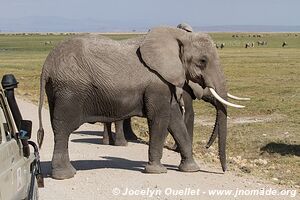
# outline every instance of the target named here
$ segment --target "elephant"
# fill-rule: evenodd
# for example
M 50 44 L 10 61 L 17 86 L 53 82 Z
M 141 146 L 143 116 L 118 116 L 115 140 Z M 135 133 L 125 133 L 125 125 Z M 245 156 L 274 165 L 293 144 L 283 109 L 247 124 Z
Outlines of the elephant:
M 227 91 L 225 78 L 220 66 L 220 59 L 210 36 L 202 33 L 188 33 L 177 28 L 167 27 L 157 27 L 150 30 L 138 44 L 115 41 L 107 38 L 90 35 L 84 36 L 75 36 L 60 43 L 49 53 L 43 65 L 40 82 L 39 118 L 38 141 L 39 146 L 42 146 L 44 133 L 41 112 L 44 99 L 44 95 L 46 91 L 49 107 L 51 123 L 54 134 L 54 148 L 52 160 L 52 177 L 56 179 L 63 179 L 72 178 L 77 172 L 70 162 L 68 148 L 69 135 L 81 125 L 87 122 L 113 122 L 123 120 L 133 116 L 147 117 L 149 132 L 149 139 L 148 162 L 144 169 L 144 173 L 167 173 L 166 169 L 161 163 L 163 146 L 168 130 L 179 146 L 181 157 L 179 170 L 185 172 L 193 172 L 200 170 L 192 155 L 192 144 L 182 117 L 182 96 L 184 83 L 190 81 L 200 84 L 203 88 L 207 87 L 212 94 L 217 98 L 218 117 L 221 119 L 218 124 L 219 151 L 222 170 L 226 172 L 227 107 L 225 103 L 227 99 Z
M 185 107 L 184 120 L 186 127 L 192 141 L 193 141 L 194 111 L 192 101 L 196 99 L 201 100 L 201 99 L 212 104 L 217 111 L 217 107 L 216 101 L 217 101 L 207 88 L 203 89 L 200 84 L 194 84 L 193 82 L 189 82 L 184 84 L 183 91 L 183 99 Z M 127 140 L 137 140 L 138 138 L 132 130 L 130 118 L 122 121 L 115 122 L 116 135 L 114 138 L 111 131 L 111 123 L 105 123 L 104 125 L 103 144 L 110 144 L 118 146 L 127 146 Z M 219 119 L 217 115 L 216 117 L 214 128 L 211 136 L 208 143 L 207 142 L 206 148 L 209 148 L 213 143 L 216 138 L 218 129 L 217 130 L 217 126 Z M 189 32 L 193 32 L 192 28 L 189 24 L 185 23 L 181 23 L 176 27 L 183 30 Z M 245 98 L 237 97 L 228 93 L 228 97 L 237 100 L 250 100 L 250 98 Z M 172 149 L 179 152 L 178 144 L 177 146 L 176 142 Z M 130 41 L 140 40 L 140 38 L 135 39 L 131 39 Z

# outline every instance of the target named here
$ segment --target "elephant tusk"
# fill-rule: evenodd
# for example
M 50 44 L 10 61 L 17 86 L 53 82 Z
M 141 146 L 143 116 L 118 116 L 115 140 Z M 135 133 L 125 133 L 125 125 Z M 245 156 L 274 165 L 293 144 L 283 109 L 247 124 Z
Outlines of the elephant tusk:
M 244 108 L 245 106 L 235 104 L 228 102 L 219 96 L 216 91 L 212 88 L 209 88 L 210 92 L 212 93 L 214 97 L 222 103 L 228 106 L 234 107 L 237 108 Z
M 237 97 L 237 96 L 232 95 L 229 93 L 227 93 L 227 96 L 230 98 L 237 100 L 250 100 L 250 98 Z

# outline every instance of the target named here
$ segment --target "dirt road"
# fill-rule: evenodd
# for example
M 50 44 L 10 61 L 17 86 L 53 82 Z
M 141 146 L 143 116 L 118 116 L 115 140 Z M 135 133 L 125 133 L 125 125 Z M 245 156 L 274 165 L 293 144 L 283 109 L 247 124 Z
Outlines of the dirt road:
M 198 161 L 202 171 L 195 173 L 185 173 L 177 171 L 177 167 L 180 161 L 180 156 L 176 153 L 165 149 L 163 156 L 162 163 L 166 165 L 169 173 L 156 175 L 142 173 L 143 167 L 147 163 L 148 146 L 143 144 L 129 143 L 128 147 L 124 147 L 106 146 L 101 144 L 102 132 L 103 128 L 98 125 L 83 125 L 75 132 L 71 136 L 69 144 L 70 156 L 73 166 L 77 169 L 77 173 L 74 178 L 60 181 L 50 178 L 50 169 L 53 146 L 53 135 L 50 123 L 48 110 L 43 109 L 43 119 L 45 131 L 45 137 L 43 147 L 40 152 L 41 156 L 43 171 L 45 175 L 45 188 L 39 189 L 40 199 L 45 200 L 105 200 L 124 199 L 128 200 L 155 199 L 171 200 L 176 199 L 256 199 L 300 199 L 299 194 L 295 197 L 295 191 L 287 191 L 283 188 L 268 184 L 251 177 L 237 177 L 234 173 L 229 171 L 223 174 L 220 168 L 211 168 Z M 31 119 L 34 125 L 33 130 L 33 140 L 36 141 L 36 132 L 38 123 L 37 112 L 37 106 L 22 100 L 18 100 L 21 111 L 25 119 Z M 288 193 L 288 195 L 281 195 Z

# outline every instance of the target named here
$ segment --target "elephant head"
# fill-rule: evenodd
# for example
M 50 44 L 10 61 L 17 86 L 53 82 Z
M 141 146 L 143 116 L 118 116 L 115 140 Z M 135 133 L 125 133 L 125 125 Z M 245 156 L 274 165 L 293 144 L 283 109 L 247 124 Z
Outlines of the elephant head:
M 154 71 L 165 80 L 176 87 L 183 87 L 185 81 L 192 82 L 199 84 L 204 88 L 208 88 L 212 94 L 216 98 L 215 102 L 217 110 L 218 124 L 215 126 L 218 130 L 219 153 L 221 164 L 224 172 L 226 169 L 226 147 L 227 125 L 227 105 L 235 105 L 227 102 L 227 94 L 226 81 L 220 65 L 220 60 L 218 54 L 211 37 L 206 34 L 201 33 L 187 32 L 178 28 L 160 27 L 149 31 L 144 40 L 140 46 L 140 51 L 142 59 L 149 68 Z

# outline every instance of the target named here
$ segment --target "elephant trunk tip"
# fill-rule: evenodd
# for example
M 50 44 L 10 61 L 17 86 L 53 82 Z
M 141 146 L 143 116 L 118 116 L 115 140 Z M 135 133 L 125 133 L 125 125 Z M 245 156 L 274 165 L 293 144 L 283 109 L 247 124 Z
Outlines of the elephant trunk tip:
M 221 156 L 220 154 L 220 160 L 223 173 L 224 172 L 227 170 L 226 156 Z
M 205 147 L 208 149 L 214 142 L 218 135 L 218 128 L 219 126 L 217 120 L 215 123 L 214 129 L 211 136 L 210 136 L 209 140 L 206 145 Z M 217 117 L 218 119 L 218 116 Z
M 222 165 L 222 171 L 225 173 L 227 170 L 227 165 L 225 164 L 226 165 Z
M 216 125 L 214 129 L 214 130 L 210 138 L 205 147 L 207 148 L 207 149 L 211 147 L 211 146 L 214 142 L 217 136 L 218 136 L 217 127 Z
M 44 137 L 44 129 L 42 128 L 40 128 L 37 133 L 37 138 L 39 149 L 41 149 Z

